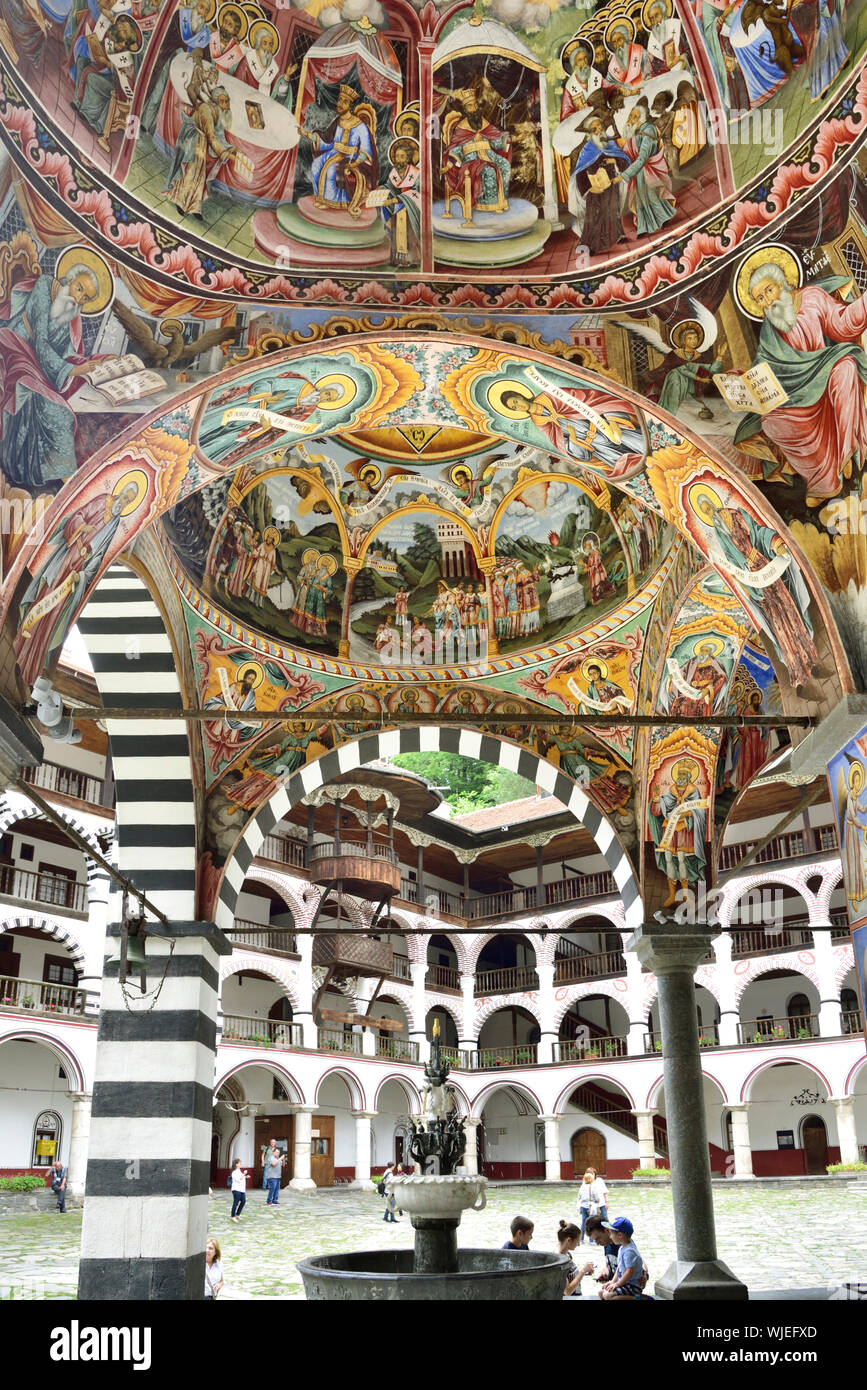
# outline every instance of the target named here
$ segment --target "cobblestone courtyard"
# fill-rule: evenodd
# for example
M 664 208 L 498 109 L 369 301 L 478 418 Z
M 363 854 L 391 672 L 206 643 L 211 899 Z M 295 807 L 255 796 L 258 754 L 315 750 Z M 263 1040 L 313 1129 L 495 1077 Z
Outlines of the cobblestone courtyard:
M 867 1187 L 806 1184 L 778 1189 L 714 1188 L 719 1254 L 752 1289 L 834 1286 L 845 1280 L 867 1281 Z M 217 1191 L 211 1199 L 211 1233 L 221 1242 L 227 1295 L 238 1298 L 304 1298 L 295 1260 L 315 1253 L 410 1246 L 413 1233 L 408 1217 L 396 1225 L 383 1223 L 381 1199 L 348 1188 L 321 1191 L 305 1198 L 284 1190 L 278 1209 L 265 1209 L 263 1192 L 252 1192 L 240 1225 L 229 1222 L 230 1194 Z M 74 1298 L 82 1214 L 79 1209 L 60 1216 L 52 1211 L 0 1217 L 0 1243 L 4 1256 L 0 1298 Z M 490 1188 L 485 1211 L 465 1214 L 460 1232 L 461 1245 L 496 1246 L 507 1238 L 509 1220 L 520 1211 L 536 1221 L 535 1247 L 552 1249 L 559 1219 L 575 1219 L 578 1185 L 566 1184 L 554 1189 L 541 1185 L 511 1185 Z M 670 1190 L 622 1185 L 611 1189 L 610 1214 L 627 1214 L 635 1223 L 636 1239 L 654 1280 L 674 1256 L 674 1233 Z M 588 1246 L 579 1253 L 587 1260 L 602 1253 Z M 593 1293 L 592 1279 L 587 1278 L 581 1292 Z

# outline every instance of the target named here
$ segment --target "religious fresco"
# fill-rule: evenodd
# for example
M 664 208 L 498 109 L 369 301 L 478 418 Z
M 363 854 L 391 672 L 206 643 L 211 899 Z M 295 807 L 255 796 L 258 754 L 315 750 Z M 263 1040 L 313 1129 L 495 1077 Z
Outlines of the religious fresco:
M 849 921 L 853 928 L 867 919 L 867 730 L 864 730 L 828 763 L 828 778 L 832 803 L 835 813 L 844 872 L 844 883 Z
M 797 205 L 860 140 L 867 93 L 860 61 L 867 29 L 863 0 L 796 2 L 785 15 L 769 0 L 735 0 L 727 6 L 672 0 L 616 0 L 579 10 L 552 0 L 535 5 L 492 0 L 456 7 L 442 3 L 409 9 L 397 0 L 347 0 L 341 5 L 154 0 L 2 0 L 0 7 L 0 134 L 41 190 L 77 214 L 80 228 L 135 269 L 170 277 L 178 292 L 216 290 L 233 298 L 336 303 L 356 295 L 406 302 L 458 308 L 474 284 L 477 304 L 557 306 L 561 290 L 576 309 L 663 295 L 673 279 L 693 280 Z
M 787 737 L 786 731 L 751 725 L 747 722 L 752 715 L 783 715 L 783 706 L 779 685 L 772 665 L 764 653 L 760 643 L 753 639 L 744 646 L 728 689 L 727 714 L 742 716 L 743 724 L 722 729 L 717 757 L 714 802 L 714 817 L 717 842 L 721 844 L 724 838 L 723 825 L 738 796 L 746 790 L 768 760 L 783 744 L 781 740 Z

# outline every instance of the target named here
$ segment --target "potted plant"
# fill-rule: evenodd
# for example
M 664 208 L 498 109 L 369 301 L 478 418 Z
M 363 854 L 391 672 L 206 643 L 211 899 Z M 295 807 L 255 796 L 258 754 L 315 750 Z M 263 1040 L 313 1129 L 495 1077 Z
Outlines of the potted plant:
M 714 1040 L 711 1036 L 701 1035 L 699 1038 L 699 1043 L 700 1047 L 709 1047 L 714 1045 Z
M 662 1039 L 654 1039 L 654 1048 L 657 1053 L 662 1051 Z
M 600 1057 L 600 1051 L 598 1046 L 592 1046 L 585 1049 L 584 1056 L 587 1058 L 596 1059 Z
M 799 1027 L 796 1034 L 797 1039 L 801 1040 L 810 1038 L 812 1035 L 808 1029 L 804 1027 Z
M 26 995 L 21 1002 L 24 1009 L 33 1009 L 35 1005 L 35 1001 L 33 995 Z M 5 1002 L 13 1002 L 15 1001 L 10 999 Z
M 785 1032 L 783 1027 L 777 1024 L 772 1030 L 772 1037 L 775 1039 L 783 1039 L 785 1036 Z

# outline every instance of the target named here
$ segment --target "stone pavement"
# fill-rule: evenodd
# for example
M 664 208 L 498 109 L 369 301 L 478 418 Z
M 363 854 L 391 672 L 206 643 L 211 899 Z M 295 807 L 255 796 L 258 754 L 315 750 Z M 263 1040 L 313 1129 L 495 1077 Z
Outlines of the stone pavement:
M 808 1181 L 771 1191 L 740 1184 L 729 1192 L 716 1185 L 714 1195 L 720 1257 L 753 1289 L 836 1286 L 845 1280 L 867 1281 L 867 1186 L 812 1189 Z M 284 1190 L 278 1209 L 265 1208 L 263 1191 L 252 1191 L 240 1225 L 229 1222 L 230 1193 L 216 1190 L 211 1200 L 211 1233 L 221 1243 L 227 1295 L 243 1299 L 304 1297 L 296 1260 L 316 1253 L 411 1246 L 413 1233 L 408 1217 L 394 1225 L 383 1223 L 381 1198 L 348 1188 L 322 1190 L 305 1197 Z M 81 1212 L 69 1211 L 64 1217 L 51 1212 L 0 1217 L 0 1246 L 4 1250 L 0 1298 L 75 1298 Z M 460 1230 L 461 1245 L 498 1246 L 508 1237 L 509 1220 L 519 1212 L 536 1221 L 535 1247 L 552 1249 L 559 1220 L 576 1218 L 578 1184 L 559 1185 L 507 1184 L 489 1189 L 487 1208 L 478 1213 L 466 1212 Z M 661 1274 L 675 1254 L 670 1190 L 619 1184 L 611 1190 L 610 1214 L 626 1214 L 634 1221 L 637 1243 L 649 1266 L 652 1279 Z M 589 1245 L 578 1252 L 583 1260 L 601 1256 Z M 581 1292 L 593 1293 L 592 1281 L 587 1278 Z

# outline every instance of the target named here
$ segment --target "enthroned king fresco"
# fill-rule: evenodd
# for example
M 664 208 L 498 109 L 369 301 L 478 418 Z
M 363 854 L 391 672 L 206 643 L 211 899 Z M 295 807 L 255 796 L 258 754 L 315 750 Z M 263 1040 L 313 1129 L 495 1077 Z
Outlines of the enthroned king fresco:
M 111 561 L 130 560 L 159 594 L 184 664 L 186 703 L 216 712 L 191 732 L 206 833 L 201 912 L 208 913 L 224 862 L 250 818 L 297 768 L 374 727 L 461 717 L 541 756 L 588 789 L 660 906 L 714 875 L 726 824 L 786 735 L 748 726 L 749 715 L 825 711 L 866 679 L 864 495 L 867 442 L 867 190 L 861 169 L 867 99 L 860 4 L 611 4 L 600 7 L 487 2 L 453 11 L 392 1 L 363 6 L 74 4 L 0 0 L 0 444 L 3 604 L 16 700 L 55 670 L 67 634 Z M 677 721 L 650 731 L 629 723 L 638 712 Z M 286 718 L 263 727 L 252 715 L 273 708 Z M 741 729 L 697 721 L 741 714 Z

